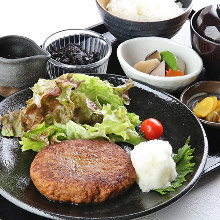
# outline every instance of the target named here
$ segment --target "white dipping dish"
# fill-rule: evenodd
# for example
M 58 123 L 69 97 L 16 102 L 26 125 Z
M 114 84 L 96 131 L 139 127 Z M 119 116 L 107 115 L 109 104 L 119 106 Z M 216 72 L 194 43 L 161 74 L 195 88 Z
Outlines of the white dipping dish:
M 166 38 L 156 37 L 140 37 L 138 38 L 130 39 L 120 44 L 117 49 L 117 56 L 121 66 L 126 76 L 135 80 L 149 84 L 167 92 L 171 92 L 179 90 L 183 88 L 196 80 L 201 72 L 203 67 L 203 63 L 200 57 L 194 50 L 190 48 L 176 43 Z M 154 51 L 154 50 L 158 50 L 159 52 L 166 51 L 170 51 L 176 56 L 180 58 L 185 62 L 186 66 L 185 74 L 184 76 L 170 77 L 164 77 L 154 76 L 139 71 L 133 68 L 136 63 L 145 59 L 146 55 Z

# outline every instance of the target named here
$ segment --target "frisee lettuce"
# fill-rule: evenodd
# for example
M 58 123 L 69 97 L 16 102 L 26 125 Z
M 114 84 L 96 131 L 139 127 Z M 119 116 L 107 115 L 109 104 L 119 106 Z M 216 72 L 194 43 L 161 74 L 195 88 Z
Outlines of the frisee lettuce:
M 164 189 L 158 189 L 154 191 L 156 191 L 163 195 L 173 191 L 175 191 L 176 188 L 182 186 L 182 185 L 186 180 L 186 175 L 192 172 L 194 165 L 196 164 L 191 162 L 191 161 L 193 157 L 192 154 L 194 151 L 189 144 L 190 138 L 190 136 L 186 141 L 185 145 L 183 147 L 179 148 L 178 153 L 173 155 L 173 159 L 176 164 L 176 168 L 177 174 L 178 174 L 176 178 L 171 184 L 172 185 Z

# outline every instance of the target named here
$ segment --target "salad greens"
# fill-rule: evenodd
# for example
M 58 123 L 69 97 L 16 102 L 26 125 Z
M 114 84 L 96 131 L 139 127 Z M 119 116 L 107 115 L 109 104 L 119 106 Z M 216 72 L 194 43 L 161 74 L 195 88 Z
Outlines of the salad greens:
M 9 136 L 21 137 L 22 151 L 31 149 L 37 151 L 50 144 L 62 141 L 68 139 L 101 139 L 116 142 L 116 141 L 127 142 L 135 145 L 146 140 L 139 134 L 135 130 L 136 125 L 141 123 L 137 114 L 127 112 L 125 105 L 128 105 L 130 100 L 128 94 L 128 90 L 134 86 L 133 80 L 129 80 L 124 84 L 116 87 L 106 81 L 102 81 L 97 77 L 81 74 L 65 74 L 56 79 L 52 80 L 41 79 L 36 83 L 32 89 L 33 93 L 33 97 L 27 101 L 27 106 L 20 110 L 4 115 L 2 119 L 2 135 Z
M 194 150 L 194 148 L 193 150 L 189 144 L 190 138 L 189 136 L 184 146 L 181 148 L 179 148 L 178 153 L 173 155 L 173 159 L 176 164 L 176 170 L 178 175 L 177 176 L 175 180 L 171 183 L 172 185 L 164 189 L 160 189 L 154 190 L 162 194 L 165 194 L 169 192 L 175 191 L 175 188 L 182 186 L 183 182 L 187 181 L 186 180 L 185 178 L 187 174 L 192 172 L 193 170 L 193 166 L 196 164 L 191 162 L 192 158 L 193 158 L 192 154 Z
M 102 123 L 97 123 L 93 126 L 88 125 L 86 124 L 82 125 L 75 122 L 71 120 L 65 124 L 54 122 L 54 125 L 46 125 L 45 122 L 41 124 L 35 129 L 25 132 L 22 137 L 20 143 L 23 151 L 31 149 L 36 151 L 40 151 L 44 147 L 50 144 L 59 142 L 63 140 L 82 139 L 102 139 L 114 142 L 127 142 L 135 145 L 146 139 L 138 135 L 135 129 L 136 124 L 139 123 L 139 118 L 136 114 L 132 116 L 132 122 L 129 118 L 132 115 L 127 112 L 126 108 L 121 106 L 119 108 L 112 111 L 111 109 L 111 105 L 103 105 L 101 112 L 104 116 Z

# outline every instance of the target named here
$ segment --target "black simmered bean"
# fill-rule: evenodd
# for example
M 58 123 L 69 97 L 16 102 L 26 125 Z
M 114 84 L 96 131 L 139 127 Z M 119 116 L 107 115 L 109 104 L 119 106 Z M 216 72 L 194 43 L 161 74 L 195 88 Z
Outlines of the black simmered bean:
M 65 46 L 66 47 L 58 48 L 57 49 L 51 46 L 49 47 L 48 51 L 53 59 L 59 62 L 70 65 L 85 65 L 93 63 L 98 61 L 99 59 L 99 53 L 97 52 L 92 52 L 91 54 L 82 49 L 83 48 L 79 45 L 74 43 L 70 43 Z

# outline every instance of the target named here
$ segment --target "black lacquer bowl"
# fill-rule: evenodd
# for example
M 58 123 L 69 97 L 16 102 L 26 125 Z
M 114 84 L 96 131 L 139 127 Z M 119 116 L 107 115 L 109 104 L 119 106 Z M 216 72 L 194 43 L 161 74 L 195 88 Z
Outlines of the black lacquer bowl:
M 187 176 L 187 180 L 183 185 L 174 192 L 163 196 L 153 191 L 149 193 L 142 193 L 136 184 L 123 194 L 112 200 L 97 204 L 81 205 L 54 202 L 50 201 L 40 194 L 30 180 L 29 171 L 30 165 L 36 153 L 32 151 L 21 152 L 17 138 L 7 138 L 0 136 L 0 194 L 13 203 L 20 207 L 36 214 L 50 218 L 73 219 L 129 219 L 146 215 L 159 210 L 167 206 L 183 196 L 193 187 L 200 177 L 203 171 L 207 156 L 208 150 L 207 139 L 203 127 L 199 121 L 188 108 L 177 99 L 170 95 L 158 91 L 142 84 L 135 82 L 135 87 L 130 90 L 129 94 L 131 99 L 131 103 L 128 107 L 128 112 L 134 112 L 139 115 L 141 120 L 151 117 L 157 118 L 164 125 L 164 132 L 161 139 L 168 140 L 173 147 L 174 152 L 177 152 L 178 148 L 182 147 L 189 136 L 191 137 L 190 143 L 194 149 L 194 162 L 196 163 L 193 173 Z M 18 92 L 10 96 L 0 103 L 0 116 L 10 111 L 23 107 L 28 99 L 32 96 L 31 90 L 27 89 Z M 125 82 L 128 78 L 119 76 L 107 74 L 97 75 L 103 80 L 107 80 L 113 84 L 117 85 Z
M 184 10 L 181 14 L 177 16 L 170 19 L 152 22 L 140 21 L 126 20 L 128 19 L 121 18 L 110 13 L 106 8 L 106 7 L 110 0 L 96 0 L 98 10 L 103 21 L 103 22 L 111 34 L 113 34 L 118 40 L 123 41 L 133 38 L 140 37 L 157 36 L 161 37 L 170 38 L 176 34 L 181 28 L 187 19 L 190 14 L 192 10 L 192 0 L 178 0 L 177 2 L 182 3 Z
M 219 32 L 220 24 L 220 6 L 214 5 L 212 6 L 210 5 L 194 13 L 191 19 L 190 25 L 191 35 L 191 40 L 192 48 L 199 54 L 203 61 L 205 69 L 206 69 L 206 75 L 209 80 L 220 80 L 220 70 L 219 72 L 220 66 L 220 36 Z M 204 32 L 205 33 L 209 35 L 213 35 L 213 38 L 216 37 L 216 41 L 213 40 L 215 39 L 211 39 L 206 36 L 204 36 Z M 214 12 L 218 18 L 217 20 L 213 19 L 216 18 L 210 14 L 210 12 Z M 197 23 L 202 25 L 198 27 Z M 203 17 L 201 16 L 203 11 Z M 217 34 L 214 33 L 217 32 Z M 203 31 L 206 30 L 205 32 Z

